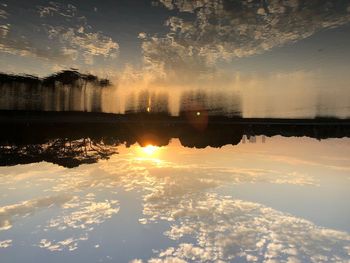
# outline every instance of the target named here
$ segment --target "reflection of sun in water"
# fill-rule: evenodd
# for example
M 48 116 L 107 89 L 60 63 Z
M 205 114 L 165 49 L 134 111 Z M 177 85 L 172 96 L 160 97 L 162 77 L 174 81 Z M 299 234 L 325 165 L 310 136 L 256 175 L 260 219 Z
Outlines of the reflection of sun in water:
M 153 155 L 158 151 L 159 147 L 151 145 L 147 145 L 147 146 L 142 148 L 142 150 L 146 155 L 151 156 Z

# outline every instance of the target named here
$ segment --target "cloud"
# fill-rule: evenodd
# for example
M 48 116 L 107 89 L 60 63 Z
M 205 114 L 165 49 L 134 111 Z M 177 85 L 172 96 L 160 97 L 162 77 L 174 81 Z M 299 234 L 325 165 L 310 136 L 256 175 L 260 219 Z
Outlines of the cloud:
M 272 261 L 285 262 L 323 262 L 319 259 L 325 258 L 330 262 L 343 262 L 348 257 L 347 246 L 350 236 L 346 233 L 320 227 L 306 220 L 289 215 L 259 204 L 234 199 L 228 196 L 222 196 L 210 193 L 212 189 L 218 186 L 233 183 L 257 182 L 284 183 L 303 185 L 314 185 L 314 181 L 306 175 L 295 173 L 284 175 L 278 172 L 260 169 L 225 169 L 217 167 L 207 168 L 179 166 L 174 163 L 163 162 L 159 167 L 143 167 L 145 162 L 130 161 L 126 166 L 122 160 L 112 160 L 101 168 L 109 173 L 115 179 L 120 175 L 118 179 L 125 188 L 135 190 L 142 188 L 144 192 L 143 217 L 138 221 L 142 224 L 148 224 L 166 220 L 171 226 L 165 233 L 169 238 L 179 242 L 179 246 L 166 248 L 146 262 L 210 262 L 214 261 L 229 262 L 240 259 L 252 262 Z M 194 238 L 195 242 L 191 244 L 182 242 L 183 238 Z
M 68 228 L 75 229 L 79 229 L 91 231 L 94 226 L 102 223 L 106 220 L 110 218 L 114 215 L 118 213 L 119 209 L 119 205 L 118 201 L 114 200 L 106 200 L 102 202 L 98 202 L 94 201 L 94 195 L 87 195 L 85 199 L 81 200 L 77 197 L 73 198 L 70 202 L 65 204 L 64 209 L 66 214 L 50 220 L 47 227 L 49 229 L 55 228 L 60 230 L 64 230 Z
M 12 246 L 12 240 L 2 240 L 4 241 L 0 241 L 0 249 L 3 248 L 7 248 L 11 246 Z
M 76 238 L 72 238 L 72 237 L 59 241 L 50 241 L 46 239 L 41 239 L 38 245 L 37 246 L 41 248 L 46 249 L 52 252 L 59 251 L 63 251 L 64 249 L 68 249 L 69 251 L 73 251 L 77 249 L 78 247 L 78 242 L 82 241 L 86 241 L 88 239 L 87 235 Z
M 128 187 L 133 189 L 141 185 L 148 187 L 142 184 L 149 182 L 152 186 L 153 191 L 144 196 L 146 201 L 153 201 L 163 199 L 166 193 L 170 198 L 178 197 L 190 192 L 199 192 L 214 188 L 228 184 L 261 183 L 282 184 L 286 184 L 304 186 L 317 186 L 318 182 L 310 175 L 296 172 L 285 173 L 277 170 L 249 168 L 230 168 L 200 165 L 196 165 L 184 166 L 173 163 L 162 162 L 158 167 L 155 165 L 144 169 L 135 162 L 133 166 L 139 167 L 139 175 L 134 177 L 132 171 L 126 171 Z M 116 173 L 104 167 L 102 169 L 107 169 L 111 174 Z M 146 178 L 139 177 L 143 174 Z
M 170 162 L 154 162 L 138 159 L 130 154 L 112 157 L 108 162 L 103 161 L 98 164 L 71 170 L 61 170 L 51 182 L 51 187 L 42 178 L 36 179 L 31 177 L 31 182 L 38 186 L 45 184 L 46 191 L 57 193 L 62 197 L 74 192 L 74 196 L 61 202 L 54 202 L 52 198 L 40 198 L 10 206 L 0 208 L 0 222 L 9 221 L 11 226 L 13 215 L 25 215 L 34 211 L 33 207 L 49 207 L 53 204 L 59 204 L 60 210 L 57 216 L 49 219 L 41 230 L 45 236 L 39 238 L 36 246 L 51 251 L 73 251 L 78 248 L 79 243 L 87 240 L 96 226 L 102 224 L 119 212 L 120 204 L 116 199 L 106 199 L 106 188 L 113 192 L 118 186 L 128 190 L 140 191 L 142 196 L 143 214 L 139 221 L 142 225 L 163 221 L 167 222 L 168 227 L 164 233 L 170 240 L 175 240 L 174 245 L 157 252 L 146 262 L 231 262 L 235 260 L 257 262 L 346 262 L 350 254 L 349 244 L 350 238 L 348 233 L 321 227 L 309 221 L 273 209 L 260 204 L 235 199 L 231 197 L 213 193 L 216 187 L 231 184 L 265 182 L 278 184 L 317 185 L 313 178 L 307 175 L 298 173 L 284 174 L 279 171 L 249 168 L 245 169 L 188 165 L 181 165 Z M 46 237 L 59 232 L 60 240 L 56 240 Z M 134 263 L 143 261 L 135 259 Z M 74 229 L 75 236 L 71 236 Z
M 290 215 L 259 204 L 235 199 L 230 196 L 224 196 L 212 193 L 213 188 L 227 184 L 265 182 L 280 184 L 317 185 L 309 176 L 297 173 L 283 174 L 273 170 L 253 169 L 228 169 L 217 167 L 182 166 L 174 163 L 163 162 L 157 165 L 130 159 L 127 166 L 122 160 L 112 160 L 101 168 L 114 177 L 118 175 L 122 186 L 130 190 L 143 189 L 143 217 L 138 221 L 142 224 L 156 223 L 162 221 L 168 222 L 171 226 L 163 233 L 169 238 L 176 241 L 179 245 L 161 250 L 146 262 L 231 262 L 237 260 L 252 262 L 344 262 L 350 256 L 348 246 L 350 240 L 350 234 L 318 226 L 307 220 Z M 193 243 L 182 242 L 185 239 L 195 239 Z
M 345 163 L 344 165 L 338 164 L 330 164 L 329 160 L 328 159 L 326 163 L 321 160 L 308 160 L 304 158 L 297 157 L 286 155 L 280 154 L 274 154 L 270 153 L 270 154 L 264 156 L 276 162 L 282 162 L 288 164 L 295 165 L 306 165 L 310 166 L 321 167 L 338 171 L 350 171 L 350 167 L 348 167 Z M 339 159 L 335 159 L 338 160 L 339 162 Z
M 346 10 L 350 5 L 343 1 L 302 2 L 297 0 L 283 1 L 239 1 L 217 0 L 212 1 L 204 0 L 193 1 L 189 0 L 158 0 L 162 5 L 169 9 L 192 14 L 188 19 L 180 15 L 171 17 L 166 22 L 169 32 L 164 36 L 155 35 L 144 39 L 143 50 L 146 64 L 157 69 L 161 68 L 166 71 L 188 69 L 192 67 L 199 72 L 204 71 L 222 61 L 231 61 L 236 58 L 245 57 L 263 53 L 276 47 L 295 42 L 308 37 L 325 28 L 336 27 L 350 22 L 350 13 L 339 10 Z
M 86 241 L 89 237 L 89 233 L 93 231 L 96 226 L 101 224 L 115 215 L 119 212 L 119 202 L 116 200 L 95 201 L 98 197 L 91 192 L 80 197 L 79 196 L 75 196 L 68 202 L 62 206 L 62 213 L 56 217 L 49 220 L 44 228 L 44 232 L 48 233 L 56 231 L 60 231 L 64 235 L 71 235 L 71 230 L 78 231 L 74 237 L 69 236 L 65 239 L 60 241 L 54 240 L 42 239 L 37 246 L 51 251 L 59 251 L 66 250 L 73 251 L 77 249 L 81 241 Z M 83 189 L 78 188 L 74 191 L 82 191 Z
M 234 199 L 228 196 L 222 196 L 215 194 L 202 192 L 197 194 L 189 194 L 177 199 L 177 203 L 169 202 L 166 194 L 162 201 L 167 203 L 158 206 L 159 200 L 145 204 L 144 213 L 149 217 L 169 221 L 172 227 L 164 233 L 168 237 L 179 242 L 178 247 L 170 247 L 159 252 L 157 256 L 148 262 L 167 262 L 162 260 L 169 258 L 174 258 L 185 261 L 210 262 L 219 260 L 225 262 L 239 261 L 240 260 L 266 262 L 346 262 L 349 256 L 348 245 L 350 241 L 350 234 L 320 227 L 306 220 L 292 216 L 258 204 Z M 195 238 L 195 243 L 181 243 L 182 237 Z
M 13 224 L 14 217 L 21 217 L 29 215 L 40 209 L 49 207 L 53 205 L 60 206 L 69 201 L 73 197 L 66 195 L 58 195 L 56 196 L 50 196 L 26 201 L 17 204 L 0 207 L 0 230 L 7 230 L 11 228 Z
M 165 257 L 167 258 L 157 259 L 153 258 L 148 261 L 150 263 L 185 263 L 188 261 L 185 261 L 179 258 L 175 257 Z
M 29 188 L 32 189 L 43 186 L 43 192 L 37 192 L 38 196 L 49 193 L 55 193 L 51 196 L 41 197 L 11 205 L 0 207 L 0 231 L 8 230 L 15 226 L 14 222 L 33 215 L 40 210 L 47 209 L 54 207 L 58 213 L 53 217 L 48 218 L 46 222 L 42 222 L 35 232 L 35 235 L 42 237 L 35 246 L 52 251 L 74 251 L 79 247 L 79 243 L 88 240 L 89 236 L 97 225 L 103 224 L 107 220 L 113 217 L 119 212 L 120 206 L 119 202 L 114 199 L 101 198 L 97 193 L 104 193 L 107 188 L 115 189 L 116 184 L 113 177 L 99 176 L 95 174 L 91 174 L 89 169 L 69 170 L 50 164 L 42 163 L 39 169 L 31 169 L 28 172 L 28 165 L 22 167 L 10 168 L 6 168 L 4 174 L 0 174 L 3 182 L 0 186 L 7 189 L 14 186 L 18 188 L 13 193 Z M 60 239 L 55 238 L 51 239 L 52 236 L 56 237 L 58 231 Z M 50 170 L 50 177 L 47 176 L 47 170 Z

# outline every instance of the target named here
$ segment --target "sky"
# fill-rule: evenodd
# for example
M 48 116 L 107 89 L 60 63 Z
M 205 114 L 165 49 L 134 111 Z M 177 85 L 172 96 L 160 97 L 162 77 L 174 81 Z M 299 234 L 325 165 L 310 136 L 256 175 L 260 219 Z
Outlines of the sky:
M 39 257 L 51 262 L 150 262 L 249 262 L 348 262 L 350 237 L 348 200 L 349 164 L 348 150 L 350 139 L 330 139 L 319 141 L 309 138 L 287 138 L 277 136 L 270 138 L 257 138 L 255 143 L 248 142 L 216 148 L 197 149 L 181 147 L 179 140 L 174 140 L 167 146 L 150 151 L 135 144 L 129 148 L 120 145 L 118 154 L 94 164 L 84 165 L 71 169 L 44 162 L 8 167 L 0 167 L 0 248 L 2 262 L 37 262 Z

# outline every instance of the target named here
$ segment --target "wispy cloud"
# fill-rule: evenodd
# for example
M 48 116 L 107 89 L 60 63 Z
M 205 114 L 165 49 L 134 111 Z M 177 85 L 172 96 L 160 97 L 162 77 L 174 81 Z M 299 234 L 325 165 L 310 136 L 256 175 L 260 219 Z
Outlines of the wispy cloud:
M 206 262 L 218 261 L 229 262 L 239 260 L 266 262 L 273 261 L 282 262 L 286 261 L 305 262 L 345 262 L 350 255 L 348 245 L 350 238 L 349 234 L 342 232 L 320 227 L 306 220 L 292 216 L 258 204 L 234 199 L 228 196 L 222 196 L 208 193 L 190 194 L 177 199 L 177 203 L 168 203 L 166 195 L 162 201 L 149 202 L 145 204 L 144 214 L 151 219 L 165 220 L 170 222 L 172 227 L 164 234 L 172 239 L 181 242 L 178 246 L 168 248 L 159 252 L 157 256 L 147 262 L 169 262 L 166 260 L 173 259 L 186 261 Z M 180 241 L 184 237 L 191 237 L 197 241 L 193 243 L 184 243 Z
M 64 208 L 67 214 L 51 220 L 48 225 L 48 228 L 56 228 L 60 230 L 63 230 L 67 228 L 92 230 L 93 226 L 103 223 L 106 220 L 110 218 L 119 211 L 119 205 L 118 201 L 114 200 L 107 200 L 102 202 L 98 202 L 94 201 L 94 196 L 92 193 L 91 195 L 87 195 L 85 199 L 81 200 L 77 197 L 73 198 L 70 202 L 65 204 Z
M 81 242 L 86 241 L 93 232 L 94 228 L 118 214 L 121 204 L 113 198 L 106 199 L 106 188 L 110 193 L 120 186 L 127 191 L 139 191 L 142 196 L 143 215 L 139 220 L 139 224 L 152 224 L 163 221 L 167 222 L 168 227 L 164 233 L 166 237 L 176 241 L 176 245 L 154 252 L 153 257 L 143 262 L 231 262 L 235 260 L 250 261 L 305 262 L 346 262 L 350 255 L 350 234 L 319 226 L 307 220 L 255 203 L 239 200 L 232 197 L 212 193 L 217 187 L 229 184 L 252 183 L 266 182 L 276 184 L 291 184 L 301 186 L 316 186 L 317 182 L 307 174 L 295 173 L 281 173 L 277 170 L 246 168 L 227 168 L 219 166 L 191 165 L 184 165 L 173 162 L 153 162 L 149 160 L 136 159 L 134 155 L 130 154 L 125 156 L 119 156 L 92 166 L 69 170 L 59 170 L 49 188 L 41 176 L 37 181 L 30 176 L 31 182 L 40 185 L 45 184 L 46 192 L 58 193 L 53 197 L 39 198 L 0 208 L 0 225 L 5 229 L 13 226 L 14 216 L 32 214 L 38 209 L 58 205 L 60 210 L 53 218 L 49 218 L 40 230 L 44 235 L 35 245 L 50 251 L 75 251 Z M 59 232 L 60 240 L 49 238 L 50 234 Z M 195 241 L 190 243 L 182 238 L 190 238 Z M 67 193 L 75 193 L 69 199 Z M 143 261 L 136 259 L 132 263 L 138 263 Z M 24 174 L 18 178 L 29 178 Z M 41 172 L 46 174 L 47 167 Z M 97 193 L 103 193 L 100 197 Z
M 65 249 L 72 251 L 76 250 L 78 247 L 78 242 L 82 241 L 86 241 L 88 239 L 87 234 L 86 236 L 82 236 L 78 238 L 74 238 L 72 237 L 59 241 L 50 241 L 46 239 L 41 239 L 38 245 L 37 246 L 41 248 L 46 249 L 52 252 L 62 251 Z
M 23 217 L 32 214 L 38 210 L 43 208 L 47 208 L 53 205 L 58 205 L 58 206 L 62 205 L 67 202 L 73 197 L 65 195 L 58 195 L 56 196 L 51 196 L 25 201 L 21 203 L 0 207 L 0 230 L 7 230 L 12 228 L 14 219 L 16 217 Z
M 6 240 L 0 241 L 0 249 L 3 248 L 7 248 L 11 246 L 12 246 L 12 240 L 8 239 L 10 240 Z
M 141 187 L 144 191 L 143 216 L 139 221 L 143 225 L 167 220 L 171 227 L 165 232 L 166 236 L 179 242 L 178 246 L 170 247 L 159 252 L 152 258 L 143 262 L 186 262 L 190 261 L 203 262 L 230 262 L 236 260 L 256 261 L 299 262 L 345 262 L 350 254 L 349 247 L 350 237 L 348 233 L 321 227 L 307 220 L 293 216 L 259 204 L 235 199 L 230 196 L 226 196 L 210 193 L 212 188 L 229 183 L 263 182 L 308 185 L 315 183 L 309 176 L 297 173 L 292 173 L 282 176 L 276 171 L 257 169 L 227 169 L 216 167 L 192 167 L 180 166 L 174 163 L 149 164 L 145 167 L 145 161 L 138 161 L 126 167 L 120 160 L 101 167 L 115 176 L 124 174 L 119 180 L 125 188 L 135 190 Z M 195 239 L 195 243 L 185 243 L 181 241 L 186 237 Z

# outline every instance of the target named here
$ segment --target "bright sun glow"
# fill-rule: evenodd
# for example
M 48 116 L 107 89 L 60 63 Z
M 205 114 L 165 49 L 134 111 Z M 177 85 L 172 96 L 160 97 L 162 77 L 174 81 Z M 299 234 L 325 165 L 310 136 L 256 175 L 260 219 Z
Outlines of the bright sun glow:
M 154 155 L 157 151 L 159 148 L 159 147 L 151 145 L 149 145 L 147 146 L 142 148 L 143 152 L 150 156 Z

